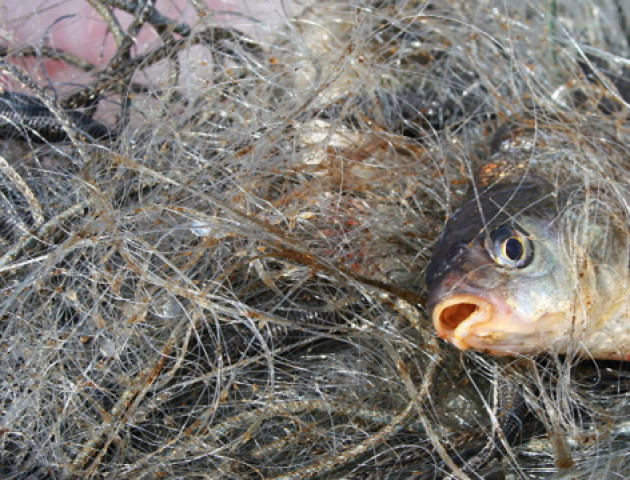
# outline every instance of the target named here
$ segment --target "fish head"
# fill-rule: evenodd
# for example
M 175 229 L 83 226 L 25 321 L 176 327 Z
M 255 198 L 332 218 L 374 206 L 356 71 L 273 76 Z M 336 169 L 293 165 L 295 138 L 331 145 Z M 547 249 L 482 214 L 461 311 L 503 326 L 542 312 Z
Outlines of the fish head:
M 520 185 L 503 191 L 495 190 L 481 196 L 465 205 L 448 221 L 427 270 L 427 285 L 430 291 L 427 308 L 438 335 L 463 350 L 472 349 L 498 355 L 532 354 L 564 348 L 570 321 L 567 317 L 572 297 L 570 277 L 553 222 L 553 211 L 541 215 L 549 206 L 538 205 L 536 211 L 526 208 L 537 194 L 545 195 L 535 186 Z

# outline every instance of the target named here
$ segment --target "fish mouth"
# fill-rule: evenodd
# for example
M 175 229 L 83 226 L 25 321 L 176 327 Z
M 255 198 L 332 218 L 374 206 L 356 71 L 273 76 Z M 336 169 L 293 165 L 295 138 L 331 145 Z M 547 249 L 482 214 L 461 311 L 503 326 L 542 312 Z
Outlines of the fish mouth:
M 514 310 L 507 304 L 490 293 L 464 292 L 453 293 L 445 297 L 438 297 L 439 291 L 435 296 L 440 299 L 432 306 L 431 297 L 429 303 L 430 314 L 437 335 L 461 350 L 471 349 L 501 356 L 509 355 L 536 354 L 545 351 L 565 353 L 570 342 L 582 334 L 578 331 L 573 332 L 574 327 L 569 321 L 565 310 L 547 311 L 533 318 L 526 316 Z
M 470 294 L 457 294 L 448 297 L 440 302 L 433 308 L 432 315 L 433 324 L 439 336 L 462 350 L 481 347 L 475 339 L 479 335 L 472 332 L 475 330 L 479 331 L 479 327 L 490 322 L 495 314 L 495 308 L 492 303 L 479 296 Z

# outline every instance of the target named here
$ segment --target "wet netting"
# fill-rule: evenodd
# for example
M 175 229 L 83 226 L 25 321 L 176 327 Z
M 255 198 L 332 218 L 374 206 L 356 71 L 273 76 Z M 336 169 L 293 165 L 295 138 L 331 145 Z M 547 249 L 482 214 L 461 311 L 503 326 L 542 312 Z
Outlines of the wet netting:
M 572 195 L 555 220 L 562 227 L 565 262 L 573 262 L 575 303 L 627 307 L 630 179 L 628 108 L 630 96 L 630 6 L 624 1 L 466 1 L 364 0 L 262 3 L 159 1 L 19 2 L 0 2 L 0 306 L 0 477 L 8 479 L 440 479 L 620 479 L 630 477 L 630 369 L 625 363 L 569 353 L 499 357 L 457 349 L 438 338 L 426 311 L 425 271 L 446 220 L 480 184 L 478 171 L 539 178 Z M 583 271 L 621 262 L 612 298 L 595 285 L 585 292 L 578 280 Z M 55 39 L 61 27 L 80 33 L 71 43 L 94 42 L 96 54 L 86 56 Z M 81 26 L 87 20 L 102 26 L 100 30 Z

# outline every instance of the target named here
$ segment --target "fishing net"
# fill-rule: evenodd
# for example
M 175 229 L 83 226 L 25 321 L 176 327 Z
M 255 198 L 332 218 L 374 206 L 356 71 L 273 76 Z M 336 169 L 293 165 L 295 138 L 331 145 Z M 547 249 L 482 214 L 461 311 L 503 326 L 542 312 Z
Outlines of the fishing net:
M 604 239 L 611 229 L 626 239 L 630 209 L 627 101 L 630 96 L 628 7 L 621 2 L 555 1 L 349 1 L 277 4 L 270 14 L 247 4 L 213 9 L 199 1 L 173 3 L 96 0 L 79 13 L 59 0 L 53 18 L 23 41 L 16 33 L 48 12 L 50 2 L 32 3 L 24 13 L 7 1 L 2 26 L 2 90 L 26 95 L 27 109 L 41 108 L 60 127 L 56 138 L 46 138 L 27 122 L 3 113 L 0 152 L 0 475 L 4 478 L 404 479 L 408 478 L 613 479 L 630 477 L 628 371 L 622 362 L 581 360 L 570 354 L 529 358 L 497 358 L 478 353 L 462 353 L 438 339 L 426 315 L 424 272 L 444 223 L 471 190 L 475 174 L 484 166 L 545 179 L 559 188 L 578 184 L 566 237 L 567 249 L 594 224 L 599 229 L 593 237 L 604 259 L 628 254 Z M 51 42 L 56 28 L 89 19 L 107 26 L 94 40 L 104 46 L 90 61 Z M 497 433 L 496 397 L 505 378 L 520 388 L 530 411 L 520 418 L 516 441 Z M 473 471 L 464 466 L 490 441 L 497 443 L 497 457 Z M 4 101 L 21 113 L 12 95 Z

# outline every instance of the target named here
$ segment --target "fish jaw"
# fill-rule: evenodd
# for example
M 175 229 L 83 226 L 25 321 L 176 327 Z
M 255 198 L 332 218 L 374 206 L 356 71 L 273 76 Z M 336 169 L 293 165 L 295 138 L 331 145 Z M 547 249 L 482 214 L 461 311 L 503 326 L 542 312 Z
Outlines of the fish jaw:
M 467 294 L 456 294 L 443 299 L 433 308 L 432 315 L 433 324 L 438 336 L 448 341 L 461 350 L 466 350 L 475 346 L 470 342 L 474 329 L 488 324 L 494 315 L 495 309 L 491 303 L 479 296 Z
M 561 329 L 564 318 L 563 314 L 548 313 L 536 321 L 523 317 L 499 299 L 492 296 L 473 293 L 454 293 L 438 301 L 431 310 L 432 321 L 439 336 L 462 350 L 472 349 L 498 355 L 508 355 L 537 353 L 543 350 L 549 350 L 550 341 L 562 337 Z

